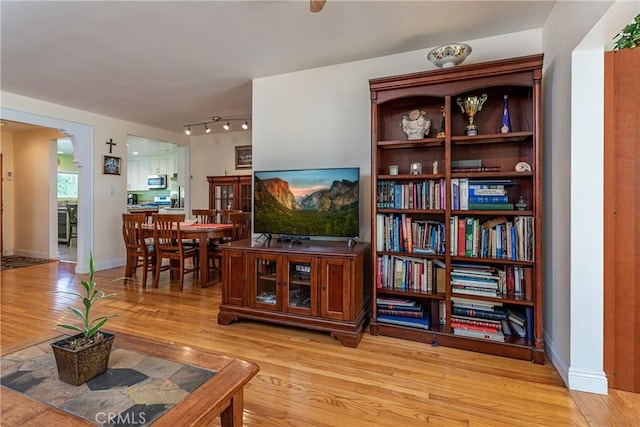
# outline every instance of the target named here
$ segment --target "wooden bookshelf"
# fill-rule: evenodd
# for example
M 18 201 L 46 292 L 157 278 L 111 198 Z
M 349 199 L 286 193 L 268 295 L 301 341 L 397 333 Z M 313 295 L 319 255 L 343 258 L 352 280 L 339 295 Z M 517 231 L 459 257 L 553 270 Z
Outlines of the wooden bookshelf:
M 372 131 L 372 290 L 371 333 L 448 346 L 544 363 L 542 292 L 542 228 L 541 85 L 543 54 L 432 71 L 380 78 L 370 80 Z M 429 329 L 395 325 L 378 318 L 377 298 L 407 299 L 421 305 L 430 321 Z M 460 310 L 475 299 L 479 307 L 500 314 L 514 313 L 505 321 L 490 322 L 490 335 L 475 334 L 460 326 Z M 431 130 L 421 139 L 409 140 L 400 125 L 403 118 L 416 109 L 424 112 L 431 121 Z M 457 101 L 485 94 L 488 98 L 474 117 L 478 135 L 467 135 L 468 115 L 463 113 Z M 507 98 L 511 129 L 506 133 L 501 132 L 505 94 Z M 519 315 L 525 317 L 525 337 L 508 327 Z M 480 196 L 492 192 L 478 190 L 479 181 L 489 181 L 485 184 L 497 192 L 490 197 Z M 412 162 L 421 162 L 422 170 L 416 175 L 409 173 Z M 526 162 L 531 170 L 515 170 L 519 162 Z M 466 268 L 479 277 L 460 278 Z M 390 175 L 390 165 L 399 165 L 398 175 Z M 440 285 L 438 290 L 437 268 L 444 269 Z M 484 320 L 469 314 L 473 326 Z M 469 204 L 469 200 L 490 205 Z M 442 128 L 445 136 L 437 135 Z

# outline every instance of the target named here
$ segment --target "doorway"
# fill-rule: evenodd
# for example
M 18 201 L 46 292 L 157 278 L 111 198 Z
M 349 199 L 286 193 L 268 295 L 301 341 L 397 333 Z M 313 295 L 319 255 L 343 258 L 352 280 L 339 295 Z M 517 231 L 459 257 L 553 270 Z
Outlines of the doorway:
M 57 236 L 59 259 L 65 262 L 77 262 L 77 225 L 78 189 L 78 170 L 74 162 L 74 157 L 73 144 L 69 138 L 60 138 L 56 140 L 57 150 L 56 156 L 57 160 Z
M 87 248 L 93 248 L 93 234 L 92 223 L 94 204 L 94 196 L 93 191 L 94 179 L 93 175 L 94 167 L 92 159 L 94 150 L 93 143 L 93 127 L 85 124 L 0 107 L 0 117 L 6 120 L 49 128 L 57 129 L 71 140 L 74 148 L 74 163 L 78 169 L 78 227 L 77 250 L 77 262 L 75 272 L 79 274 L 88 274 L 89 252 Z M 48 209 L 49 235 L 49 257 L 52 258 L 58 254 L 57 229 L 57 206 L 54 186 L 50 186 L 51 190 Z M 55 158 L 52 154 L 49 182 L 54 182 L 56 178 Z

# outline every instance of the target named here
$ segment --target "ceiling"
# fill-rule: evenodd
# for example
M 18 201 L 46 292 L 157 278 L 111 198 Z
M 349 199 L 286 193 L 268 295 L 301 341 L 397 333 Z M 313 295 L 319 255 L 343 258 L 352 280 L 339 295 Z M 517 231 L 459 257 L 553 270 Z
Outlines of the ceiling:
M 356 1 L 328 0 L 321 13 L 310 13 L 308 1 L 140 1 L 136 2 L 14 1 L 2 0 L 0 4 L 1 28 L 0 38 L 1 86 L 4 91 L 171 131 L 182 132 L 183 125 L 210 121 L 212 116 L 250 117 L 252 110 L 251 79 L 421 49 L 449 42 L 463 41 L 542 27 L 555 2 L 535 1 Z M 216 123 L 212 131 L 220 132 L 222 123 Z M 425 70 L 434 67 L 425 58 Z

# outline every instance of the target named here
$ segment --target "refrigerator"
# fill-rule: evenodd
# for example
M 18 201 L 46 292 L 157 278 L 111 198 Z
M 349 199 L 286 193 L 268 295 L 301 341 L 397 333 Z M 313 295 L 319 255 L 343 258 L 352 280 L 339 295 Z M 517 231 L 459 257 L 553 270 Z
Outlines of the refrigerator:
M 177 174 L 174 174 L 169 180 L 169 186 L 171 205 L 172 208 L 184 208 L 184 200 L 185 194 L 184 195 L 185 187 L 178 184 Z

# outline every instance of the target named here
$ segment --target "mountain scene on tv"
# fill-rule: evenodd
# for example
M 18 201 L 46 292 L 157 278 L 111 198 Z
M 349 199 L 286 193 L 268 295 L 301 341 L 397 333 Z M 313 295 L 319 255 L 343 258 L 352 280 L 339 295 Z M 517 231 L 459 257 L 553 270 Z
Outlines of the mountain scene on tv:
M 359 235 L 358 169 L 325 169 L 320 170 L 261 172 L 255 172 L 254 189 L 254 230 L 259 233 L 264 233 L 309 236 L 330 236 L 355 237 Z

